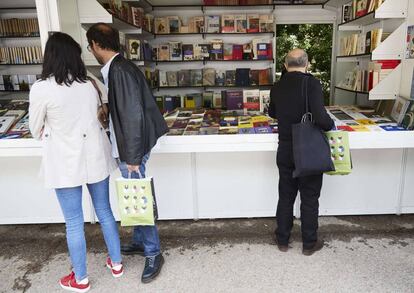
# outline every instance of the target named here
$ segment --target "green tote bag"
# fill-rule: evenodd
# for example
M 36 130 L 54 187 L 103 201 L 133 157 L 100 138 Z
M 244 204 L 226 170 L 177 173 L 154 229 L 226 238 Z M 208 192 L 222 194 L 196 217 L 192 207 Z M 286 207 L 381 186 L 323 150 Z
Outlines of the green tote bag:
M 153 180 L 152 176 L 147 178 L 139 179 L 130 179 L 120 178 L 116 180 L 116 188 L 118 200 L 118 204 L 121 221 L 121 226 L 136 226 L 140 225 L 147 226 L 153 226 L 157 217 L 157 212 Z
M 325 133 L 329 142 L 331 153 L 331 157 L 335 167 L 335 171 L 326 172 L 326 174 L 331 175 L 347 175 L 351 173 L 352 169 L 352 161 L 350 152 L 348 132 L 344 131 L 329 131 Z

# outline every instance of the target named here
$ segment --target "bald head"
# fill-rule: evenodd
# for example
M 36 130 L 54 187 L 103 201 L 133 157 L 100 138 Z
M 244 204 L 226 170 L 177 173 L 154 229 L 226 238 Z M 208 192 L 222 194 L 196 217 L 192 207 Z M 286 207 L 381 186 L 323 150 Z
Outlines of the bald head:
M 285 65 L 287 70 L 290 71 L 299 70 L 301 71 L 305 70 L 308 65 L 308 56 L 307 54 L 304 50 L 297 48 L 290 51 L 285 58 Z

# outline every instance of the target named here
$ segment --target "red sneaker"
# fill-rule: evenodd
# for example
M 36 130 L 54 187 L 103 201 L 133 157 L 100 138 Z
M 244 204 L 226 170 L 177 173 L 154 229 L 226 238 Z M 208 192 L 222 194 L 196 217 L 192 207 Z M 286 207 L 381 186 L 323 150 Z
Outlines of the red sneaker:
M 86 284 L 80 284 L 76 282 L 75 275 L 73 271 L 70 274 L 60 279 L 60 286 L 65 290 L 71 291 L 74 292 L 79 292 L 81 293 L 86 292 L 90 290 L 90 284 L 88 280 L 86 280 Z
M 111 271 L 112 275 L 114 278 L 118 278 L 122 276 L 124 272 L 123 267 L 123 265 L 121 264 L 114 266 L 113 265 L 111 260 L 108 256 L 107 260 L 106 265 Z

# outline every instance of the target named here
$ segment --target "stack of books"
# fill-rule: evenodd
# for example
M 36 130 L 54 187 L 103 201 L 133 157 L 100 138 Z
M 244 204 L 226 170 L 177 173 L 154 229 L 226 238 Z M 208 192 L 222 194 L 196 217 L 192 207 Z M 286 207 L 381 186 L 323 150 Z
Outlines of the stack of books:
M 42 51 L 41 47 L 34 46 L 32 47 L 0 47 L 0 64 L 39 64 L 43 62 Z
M 13 18 L 11 19 L 0 19 L 0 36 L 5 37 L 36 37 L 40 35 L 39 30 L 38 21 L 36 18 L 24 19 Z
M 0 91 L 29 91 L 34 83 L 36 82 L 36 80 L 40 79 L 40 75 L 30 75 L 32 74 L 26 75 L 21 74 L 17 75 L 0 75 Z
M 0 100 L 0 139 L 25 138 L 31 138 L 29 127 L 29 121 L 28 110 L 29 104 L 28 100 Z
M 123 20 L 128 23 L 132 24 L 138 28 L 141 28 L 149 32 L 153 32 L 154 18 L 151 14 L 145 14 L 144 9 L 138 6 L 132 1 L 110 0 L 109 3 L 108 11 L 112 14 Z
M 348 56 L 362 54 L 368 54 L 373 52 L 380 44 L 382 42 L 391 34 L 389 33 L 385 33 L 382 28 L 378 28 L 368 32 L 365 34 L 353 34 L 340 38 L 339 56 Z
M 342 6 L 342 22 L 347 22 L 352 20 L 363 16 L 374 11 L 379 8 L 382 4 L 384 0 L 354 0 Z

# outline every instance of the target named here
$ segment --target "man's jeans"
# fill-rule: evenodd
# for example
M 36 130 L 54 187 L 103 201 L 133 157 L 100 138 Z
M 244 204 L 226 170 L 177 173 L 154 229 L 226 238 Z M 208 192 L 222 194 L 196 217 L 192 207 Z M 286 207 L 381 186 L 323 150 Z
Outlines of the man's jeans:
M 73 269 L 76 279 L 79 281 L 87 277 L 86 258 L 86 244 L 84 232 L 84 220 L 82 206 L 82 186 L 68 188 L 60 188 L 55 190 L 66 222 L 66 231 L 67 243 Z M 120 241 L 118 227 L 112 212 L 109 199 L 109 177 L 100 182 L 92 184 L 87 184 L 88 189 L 92 199 L 93 205 L 101 227 L 106 245 L 112 262 L 121 264 Z
M 158 232 L 156 225 L 152 226 L 135 226 L 133 236 L 133 243 L 139 245 L 143 247 L 145 256 L 155 256 L 160 254 L 160 242 Z M 139 179 L 141 174 L 144 179 L 146 168 L 146 164 L 151 154 L 148 154 L 143 157 L 142 162 L 139 168 L 140 174 L 137 172 L 131 172 L 131 178 L 135 178 Z M 124 178 L 128 178 L 128 173 L 127 164 L 124 162 L 120 162 L 119 166 L 121 173 Z

